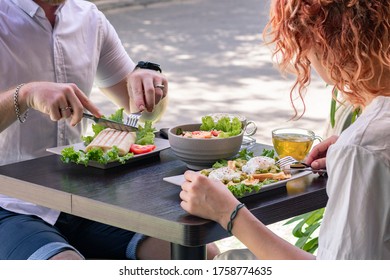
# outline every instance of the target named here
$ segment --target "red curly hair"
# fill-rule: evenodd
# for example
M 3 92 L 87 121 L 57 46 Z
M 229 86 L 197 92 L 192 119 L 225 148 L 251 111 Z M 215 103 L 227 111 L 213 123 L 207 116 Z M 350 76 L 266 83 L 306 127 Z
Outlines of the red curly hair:
M 270 15 L 270 20 L 265 29 L 264 34 L 265 40 L 270 44 L 275 44 L 273 55 L 282 71 L 289 70 L 292 65 L 297 78 L 290 94 L 291 101 L 297 118 L 298 113 L 294 103 L 293 93 L 296 88 L 303 103 L 304 92 L 310 81 L 311 66 L 308 56 L 311 51 L 315 50 L 316 55 L 328 71 L 330 77 L 337 89 L 342 92 L 344 97 L 356 107 L 363 106 L 369 100 L 378 95 L 389 95 L 389 91 L 390 71 L 389 30 L 390 0 L 273 0 Z

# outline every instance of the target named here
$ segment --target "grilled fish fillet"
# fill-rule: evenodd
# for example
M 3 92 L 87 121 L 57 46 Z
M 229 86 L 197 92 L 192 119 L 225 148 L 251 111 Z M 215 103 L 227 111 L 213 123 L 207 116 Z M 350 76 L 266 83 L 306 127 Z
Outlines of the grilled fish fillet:
M 85 150 L 86 152 L 90 150 L 95 147 L 101 148 L 105 152 L 112 148 L 113 146 L 117 146 L 120 156 L 126 155 L 129 152 L 131 145 L 135 143 L 136 137 L 136 133 L 134 132 L 121 131 L 109 128 L 105 128 L 107 129 L 102 130 L 86 148 Z

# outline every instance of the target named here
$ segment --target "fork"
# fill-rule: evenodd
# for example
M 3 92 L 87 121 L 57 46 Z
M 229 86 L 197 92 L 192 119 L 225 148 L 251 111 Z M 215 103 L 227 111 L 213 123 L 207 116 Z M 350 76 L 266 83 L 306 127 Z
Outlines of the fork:
M 139 112 L 128 114 L 126 120 L 125 118 L 124 124 L 134 127 L 137 127 L 138 122 L 142 114 L 142 113 L 140 110 Z
M 285 167 L 295 163 L 301 163 L 294 158 L 290 156 L 285 156 L 287 157 L 284 157 L 275 162 L 276 165 L 280 165 L 279 166 L 282 170 L 284 166 Z M 306 164 L 302 163 L 305 167 L 309 167 Z
M 327 171 L 326 169 L 315 169 L 311 168 L 308 164 L 301 162 L 290 156 L 285 156 L 287 157 L 284 157 L 275 162 L 276 165 L 280 165 L 279 166 L 282 170 L 289 171 L 293 170 L 310 171 L 324 173 L 328 172 Z

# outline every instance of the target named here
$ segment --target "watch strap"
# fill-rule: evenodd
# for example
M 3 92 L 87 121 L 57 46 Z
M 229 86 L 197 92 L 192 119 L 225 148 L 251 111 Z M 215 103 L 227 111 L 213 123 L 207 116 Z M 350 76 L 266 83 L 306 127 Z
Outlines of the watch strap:
M 162 72 L 160 65 L 152 62 L 144 61 L 139 61 L 136 66 L 136 68 L 147 69 L 153 70 L 157 71 Z

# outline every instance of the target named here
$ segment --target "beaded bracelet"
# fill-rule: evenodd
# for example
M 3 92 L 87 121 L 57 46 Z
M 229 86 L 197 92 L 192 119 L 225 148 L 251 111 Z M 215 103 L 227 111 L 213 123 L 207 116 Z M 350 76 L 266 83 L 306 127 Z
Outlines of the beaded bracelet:
M 237 205 L 235 209 L 231 214 L 230 219 L 227 226 L 227 230 L 230 235 L 232 235 L 233 221 L 237 215 L 239 210 L 244 207 L 245 207 L 245 204 L 243 203 L 241 203 Z
M 20 88 L 25 84 L 23 83 L 17 86 L 13 96 L 14 102 L 15 112 L 17 117 L 20 122 L 20 123 L 24 123 L 26 121 L 28 113 L 28 108 L 23 117 L 21 116 L 20 111 L 18 99 L 19 92 Z

